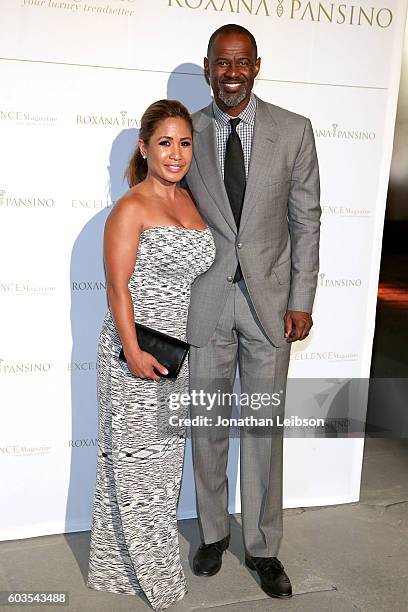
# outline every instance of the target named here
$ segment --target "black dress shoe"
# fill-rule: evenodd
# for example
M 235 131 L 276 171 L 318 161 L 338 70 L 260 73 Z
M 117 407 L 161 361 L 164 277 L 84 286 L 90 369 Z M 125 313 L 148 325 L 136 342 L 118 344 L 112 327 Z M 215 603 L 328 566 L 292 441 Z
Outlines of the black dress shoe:
M 245 558 L 245 564 L 252 570 L 256 570 L 261 581 L 261 587 L 266 594 L 271 597 L 282 598 L 288 598 L 292 597 L 292 588 L 290 580 L 284 570 L 284 567 L 277 557 L 269 557 L 265 558 L 246 555 Z
M 220 570 L 222 563 L 222 553 L 228 548 L 230 537 L 229 535 L 222 539 L 214 543 L 206 544 L 201 544 L 197 551 L 193 561 L 193 570 L 194 574 L 202 576 L 213 576 Z

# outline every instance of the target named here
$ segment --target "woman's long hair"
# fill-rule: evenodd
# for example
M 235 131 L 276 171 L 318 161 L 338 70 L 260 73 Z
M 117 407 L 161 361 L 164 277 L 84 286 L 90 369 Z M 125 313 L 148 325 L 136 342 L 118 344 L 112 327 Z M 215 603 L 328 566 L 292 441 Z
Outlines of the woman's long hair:
M 190 127 L 192 134 L 193 128 L 191 117 L 187 109 L 183 104 L 176 100 L 169 100 L 165 99 L 154 102 L 147 108 L 142 117 L 139 138 L 148 144 L 151 137 L 160 122 L 169 118 L 181 118 L 185 120 Z M 145 179 L 148 172 L 148 167 L 147 162 L 142 155 L 139 146 L 137 146 L 130 160 L 125 173 L 129 186 L 132 187 Z

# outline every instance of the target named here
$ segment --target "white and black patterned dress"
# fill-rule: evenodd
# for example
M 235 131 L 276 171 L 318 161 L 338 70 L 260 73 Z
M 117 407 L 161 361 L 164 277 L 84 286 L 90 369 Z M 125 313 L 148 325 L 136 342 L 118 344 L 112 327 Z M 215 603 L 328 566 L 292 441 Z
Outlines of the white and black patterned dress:
M 165 609 L 186 594 L 185 578 L 180 561 L 176 512 L 179 495 L 185 444 L 185 427 L 169 427 L 169 413 L 183 417 L 187 408 L 180 407 L 176 412 L 170 411 L 169 400 L 170 393 L 188 393 L 188 362 L 187 358 L 177 379 L 156 381 L 135 377 L 123 362 L 118 360 L 121 342 L 109 309 L 100 332 L 97 363 L 99 415 L 97 474 L 93 511 L 88 579 L 87 586 L 98 590 L 132 594 L 143 592 L 154 609 Z M 132 297 L 135 321 L 184 340 L 190 296 L 190 286 L 194 279 L 210 267 L 215 257 L 215 246 L 210 229 L 196 230 L 175 226 L 156 226 L 141 233 L 135 267 L 128 285 Z

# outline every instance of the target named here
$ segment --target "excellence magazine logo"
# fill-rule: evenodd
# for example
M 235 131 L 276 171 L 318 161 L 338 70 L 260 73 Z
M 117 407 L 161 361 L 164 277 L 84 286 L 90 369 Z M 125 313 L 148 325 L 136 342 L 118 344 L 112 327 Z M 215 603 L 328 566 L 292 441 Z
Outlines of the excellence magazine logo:
M 362 218 L 366 219 L 372 217 L 372 212 L 370 209 L 363 207 L 358 207 L 346 204 L 332 203 L 326 203 L 321 203 L 322 212 L 322 216 L 328 218 L 354 219 L 358 218 Z
M 52 446 L 33 446 L 26 444 L 19 444 L 13 443 L 0 446 L 0 457 L 15 457 L 19 456 L 24 457 L 41 456 L 51 454 Z
M 57 123 L 59 117 L 44 112 L 24 109 L 12 108 L 0 108 L 0 123 L 10 123 L 16 125 L 28 125 L 53 126 Z

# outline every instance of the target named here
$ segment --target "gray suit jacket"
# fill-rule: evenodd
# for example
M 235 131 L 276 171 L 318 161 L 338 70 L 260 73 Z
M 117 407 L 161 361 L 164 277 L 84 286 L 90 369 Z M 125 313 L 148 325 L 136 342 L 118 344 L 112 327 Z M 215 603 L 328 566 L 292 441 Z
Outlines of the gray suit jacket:
M 238 233 L 218 162 L 214 117 L 211 105 L 194 114 L 193 159 L 186 181 L 196 201 L 201 214 L 211 229 L 217 249 L 215 261 L 209 270 L 193 282 L 187 329 L 187 340 L 194 346 L 204 346 L 214 331 L 231 288 L 231 280 L 239 260 L 246 285 L 257 315 L 268 337 L 275 346 L 285 345 L 283 317 L 287 309 L 311 312 L 316 288 L 319 261 L 320 205 L 319 171 L 312 127 L 309 119 L 258 99 L 249 172 L 239 231 Z

